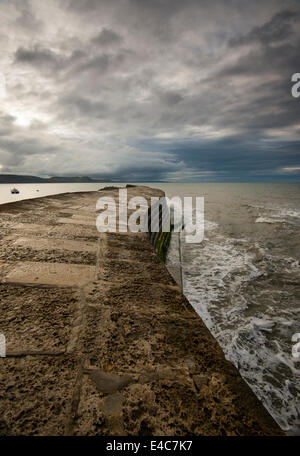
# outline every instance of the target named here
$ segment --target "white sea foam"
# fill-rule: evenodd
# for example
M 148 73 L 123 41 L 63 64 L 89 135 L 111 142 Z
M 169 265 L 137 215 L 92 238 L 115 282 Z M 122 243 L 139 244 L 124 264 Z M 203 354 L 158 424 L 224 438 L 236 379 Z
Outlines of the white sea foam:
M 279 215 L 282 217 L 287 217 L 300 218 L 300 211 L 294 210 L 284 209 L 280 209 L 279 211 Z
M 270 224 L 277 223 L 283 223 L 286 221 L 283 219 L 279 219 L 267 217 L 265 217 L 259 216 L 255 221 L 255 223 L 266 223 Z
M 236 198 L 236 193 L 232 194 L 229 185 L 229 191 L 209 190 L 205 206 L 213 218 L 205 223 L 205 239 L 201 244 L 187 245 L 182 242 L 182 251 L 184 292 L 196 310 L 219 342 L 227 358 L 236 365 L 245 380 L 282 428 L 293 434 L 300 434 L 300 362 L 292 357 L 292 335 L 300 332 L 299 319 L 300 311 L 297 299 L 297 288 L 300 281 L 300 270 L 297 251 L 297 233 L 300 217 L 298 187 L 291 188 L 284 186 L 272 189 L 268 186 L 256 190 L 247 189 Z M 235 240 L 224 235 L 223 230 L 227 233 L 236 233 Z M 270 229 L 264 231 L 263 224 L 269 224 Z M 234 215 L 234 220 L 230 219 L 229 214 Z
M 269 320 L 263 319 L 254 318 L 252 322 L 253 326 L 254 329 L 258 329 L 258 330 L 271 332 L 275 324 L 274 322 Z
M 276 205 L 272 205 L 268 204 L 267 205 L 255 204 L 251 204 L 249 203 L 244 205 L 255 209 L 259 209 L 260 215 L 255 222 L 258 223 L 279 223 L 284 221 L 288 222 L 292 219 L 300 219 L 300 209 L 296 208 L 289 208 Z
M 210 314 L 213 307 L 215 307 L 216 303 L 225 298 L 227 293 L 226 287 L 230 286 L 233 297 L 241 283 L 259 275 L 259 270 L 251 263 L 252 255 L 247 254 L 245 255 L 236 249 L 234 240 L 226 240 L 222 236 L 217 236 L 220 242 L 207 242 L 198 248 L 198 253 L 187 266 L 183 265 L 185 273 L 185 290 L 191 302 L 195 309 L 201 316 L 210 329 L 214 329 Z M 243 300 L 236 296 L 235 301 L 236 306 L 229 311 L 245 308 L 246 304 Z
M 205 232 L 206 231 L 210 231 L 215 230 L 218 226 L 218 224 L 217 223 L 206 219 L 204 223 Z
M 206 238 L 202 245 L 192 247 L 184 246 L 185 257 L 184 268 L 184 292 L 197 312 L 217 339 L 222 347 L 226 357 L 234 363 L 250 386 L 282 428 L 287 430 L 295 427 L 300 414 L 295 397 L 295 389 L 300 395 L 299 384 L 299 370 L 291 355 L 290 334 L 293 330 L 295 318 L 292 307 L 278 307 L 278 302 L 285 297 L 285 291 L 262 288 L 257 294 L 258 302 L 254 301 L 252 294 L 248 295 L 247 287 L 260 276 L 264 277 L 268 264 L 276 265 L 287 274 L 293 275 L 299 273 L 299 262 L 289 257 L 277 257 L 269 258 L 267 253 L 259 245 L 249 246 L 249 241 L 241 239 L 227 239 L 214 231 L 213 239 Z M 258 249 L 262 259 L 257 266 L 256 258 Z M 252 309 L 254 304 L 258 306 L 254 317 Z
M 247 324 L 225 345 L 225 353 L 228 359 L 232 360 L 253 391 L 261 400 L 272 415 L 283 429 L 292 431 L 294 434 L 297 429 L 291 430 L 291 421 L 295 427 L 299 417 L 299 407 L 294 391 L 297 387 L 300 371 L 295 368 L 293 362 L 282 346 L 278 342 L 272 347 L 268 346 L 268 340 L 265 332 L 258 330 L 250 323 Z M 279 378 L 278 372 L 283 372 L 285 369 L 286 373 Z

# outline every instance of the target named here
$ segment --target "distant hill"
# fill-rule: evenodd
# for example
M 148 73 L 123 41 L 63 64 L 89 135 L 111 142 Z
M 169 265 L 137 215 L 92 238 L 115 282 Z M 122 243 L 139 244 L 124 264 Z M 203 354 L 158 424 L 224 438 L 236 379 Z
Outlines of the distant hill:
M 105 180 L 101 180 L 93 179 L 87 176 L 77 176 L 73 177 L 59 176 L 55 176 L 47 178 L 37 177 L 39 176 L 22 175 L 4 174 L 0 174 L 0 183 L 14 183 L 12 184 L 19 183 L 88 183 L 107 182 L 111 182 L 109 179 Z

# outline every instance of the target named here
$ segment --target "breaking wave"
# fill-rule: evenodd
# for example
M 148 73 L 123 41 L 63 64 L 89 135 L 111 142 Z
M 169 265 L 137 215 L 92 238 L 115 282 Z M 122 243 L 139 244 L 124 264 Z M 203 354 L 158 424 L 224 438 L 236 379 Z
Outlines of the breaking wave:
M 245 239 L 227 238 L 215 230 L 219 225 L 208 221 L 205 240 L 199 245 L 185 244 L 182 235 L 182 246 L 184 287 L 184 293 L 222 347 L 226 357 L 233 362 L 249 385 L 281 427 L 291 433 L 298 433 L 300 428 L 300 413 L 296 398 L 300 396 L 300 361 L 292 357 L 291 346 L 291 338 L 293 334 L 300 331 L 299 322 L 299 311 L 295 296 L 295 288 L 300 281 L 300 271 L 299 262 L 292 258 L 272 255 L 257 244 Z

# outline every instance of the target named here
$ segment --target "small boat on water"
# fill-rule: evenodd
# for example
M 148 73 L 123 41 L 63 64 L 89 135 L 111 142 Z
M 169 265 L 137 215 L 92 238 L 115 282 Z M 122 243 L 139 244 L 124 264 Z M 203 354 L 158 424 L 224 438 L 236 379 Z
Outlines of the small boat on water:
M 11 193 L 14 194 L 19 194 L 20 192 L 17 188 L 13 188 L 12 190 L 11 188 Z

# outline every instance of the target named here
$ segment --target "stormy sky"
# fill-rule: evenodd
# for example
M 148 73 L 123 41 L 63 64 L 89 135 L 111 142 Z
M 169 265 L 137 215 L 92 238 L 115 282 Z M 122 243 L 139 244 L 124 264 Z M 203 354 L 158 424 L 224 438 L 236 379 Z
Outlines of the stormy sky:
M 291 75 L 300 71 L 300 1 L 293 0 L 121 0 L 1 0 L 0 9 L 0 173 L 48 175 L 81 175 L 121 181 L 265 181 L 300 180 L 300 99 L 291 96 Z

